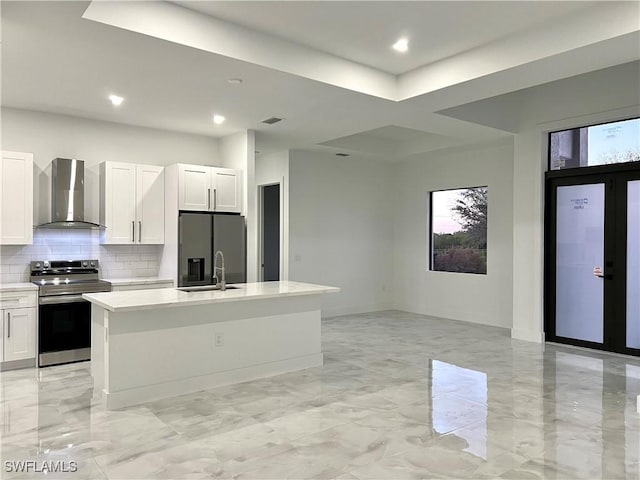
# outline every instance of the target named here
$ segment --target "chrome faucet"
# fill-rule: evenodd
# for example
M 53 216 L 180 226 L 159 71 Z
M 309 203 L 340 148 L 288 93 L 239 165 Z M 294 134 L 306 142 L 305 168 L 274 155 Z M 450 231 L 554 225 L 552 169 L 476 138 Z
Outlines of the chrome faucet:
M 225 275 L 224 256 L 222 251 L 218 250 L 215 254 L 214 259 L 213 274 L 213 278 L 216 282 L 216 286 L 218 286 L 221 291 L 226 291 L 226 280 Z M 218 255 L 220 255 L 222 263 L 221 262 L 221 267 L 218 267 L 217 264 Z M 217 272 L 219 269 L 221 272 L 221 279 L 219 282 L 218 279 Z

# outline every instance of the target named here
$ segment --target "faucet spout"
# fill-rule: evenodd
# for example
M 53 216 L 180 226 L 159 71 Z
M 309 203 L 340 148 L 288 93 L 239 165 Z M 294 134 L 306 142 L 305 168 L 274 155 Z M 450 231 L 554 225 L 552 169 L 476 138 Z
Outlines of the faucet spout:
M 226 289 L 225 264 L 224 266 L 224 256 L 222 251 L 219 250 L 215 252 L 214 260 L 213 273 L 213 279 L 216 280 L 216 285 L 219 285 L 221 291 L 225 291 Z M 219 282 L 217 274 L 218 270 L 221 272 L 221 279 Z M 218 267 L 218 255 L 221 259 L 221 267 Z

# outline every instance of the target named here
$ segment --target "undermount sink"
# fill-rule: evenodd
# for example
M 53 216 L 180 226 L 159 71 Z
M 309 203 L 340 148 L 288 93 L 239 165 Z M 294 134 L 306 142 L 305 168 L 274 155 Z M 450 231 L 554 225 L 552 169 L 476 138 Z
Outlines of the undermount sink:
M 206 285 L 202 286 L 198 286 L 184 287 L 176 288 L 180 291 L 187 292 L 214 291 L 222 291 L 220 287 L 215 285 Z M 231 290 L 238 289 L 239 287 L 231 285 L 227 285 L 225 290 Z

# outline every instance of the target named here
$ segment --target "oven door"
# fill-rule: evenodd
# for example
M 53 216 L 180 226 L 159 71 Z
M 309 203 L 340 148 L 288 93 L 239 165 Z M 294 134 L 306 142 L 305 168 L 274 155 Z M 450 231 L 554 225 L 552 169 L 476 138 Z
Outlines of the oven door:
M 39 304 L 39 366 L 45 366 L 85 360 L 90 360 L 91 332 L 91 304 L 83 299 L 79 295 L 40 297 Z

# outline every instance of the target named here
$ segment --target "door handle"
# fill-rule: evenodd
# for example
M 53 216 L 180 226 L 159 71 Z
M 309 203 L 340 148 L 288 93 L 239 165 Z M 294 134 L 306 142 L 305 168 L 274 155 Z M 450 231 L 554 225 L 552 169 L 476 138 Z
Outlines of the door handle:
M 138 242 L 142 243 L 141 242 L 142 234 L 142 223 L 143 222 L 139 221 L 139 233 Z
M 217 189 L 214 188 L 214 212 L 217 208 Z
M 8 329 L 7 338 L 10 338 L 11 336 L 11 317 L 10 312 L 7 312 L 8 318 Z
M 594 267 L 593 271 L 593 275 L 596 277 L 603 279 L 610 279 L 613 277 L 612 276 L 603 272 L 601 267 Z
M 209 187 L 208 191 L 208 195 L 207 208 L 209 211 L 211 208 L 211 189 Z
M 132 242 L 135 242 L 135 221 L 132 220 Z

